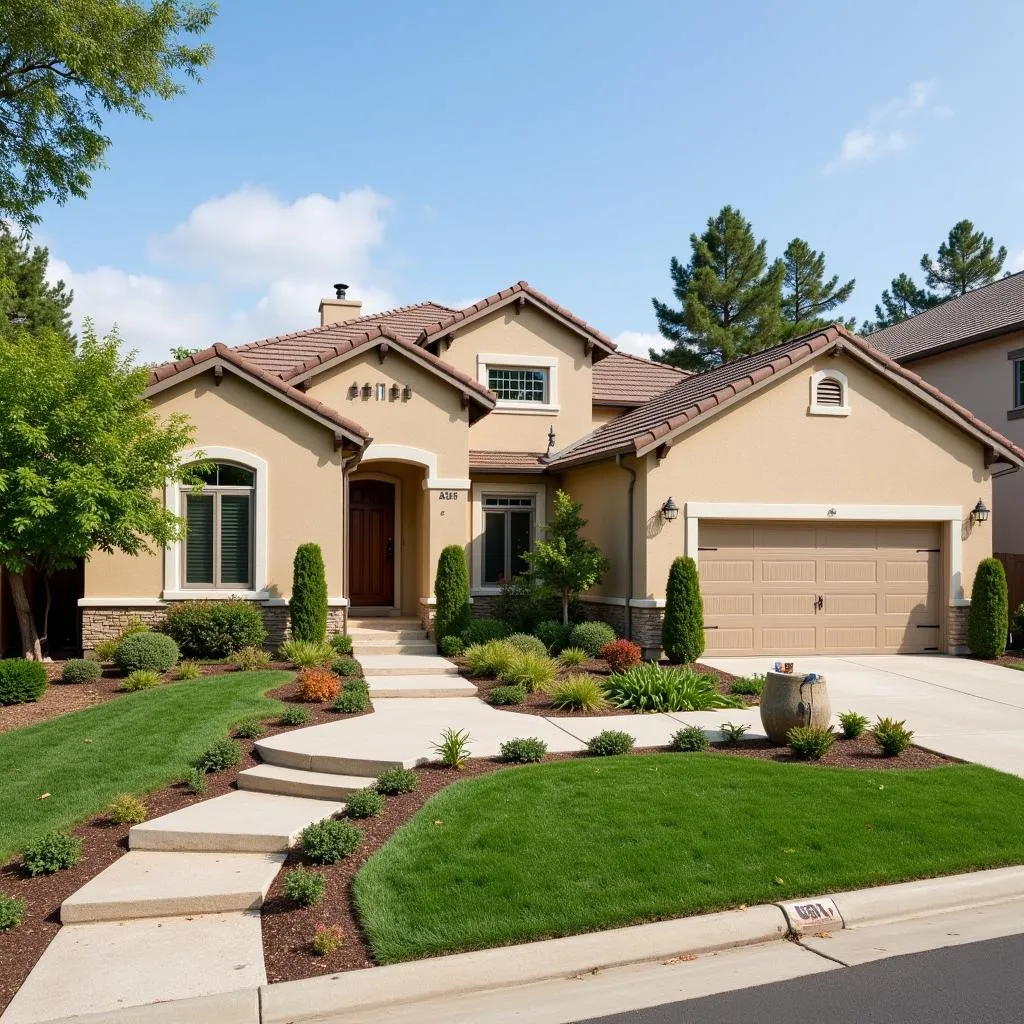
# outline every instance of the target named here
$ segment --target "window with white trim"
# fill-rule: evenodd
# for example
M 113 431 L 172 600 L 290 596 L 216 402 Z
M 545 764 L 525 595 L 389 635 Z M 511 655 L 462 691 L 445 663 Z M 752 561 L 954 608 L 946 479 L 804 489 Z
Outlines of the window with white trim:
M 487 385 L 496 395 L 500 401 L 546 404 L 549 400 L 549 374 L 547 368 L 534 368 L 487 366 Z
M 483 533 L 482 584 L 490 586 L 500 585 L 525 572 L 529 568 L 524 555 L 532 549 L 535 518 L 535 500 L 532 496 L 516 495 L 490 495 L 482 498 Z
M 844 416 L 849 414 L 848 397 L 848 384 L 846 375 L 836 370 L 823 370 L 812 373 L 810 381 L 810 397 L 809 414 L 816 415 Z
M 1024 359 L 1018 359 L 1013 362 L 1014 376 L 1014 408 L 1019 409 L 1024 408 Z
M 215 462 L 201 475 L 204 485 L 200 493 L 186 487 L 182 489 L 181 509 L 187 528 L 181 556 L 182 560 L 181 576 L 184 588 L 247 590 L 253 587 L 254 499 L 255 473 L 251 468 L 227 462 Z

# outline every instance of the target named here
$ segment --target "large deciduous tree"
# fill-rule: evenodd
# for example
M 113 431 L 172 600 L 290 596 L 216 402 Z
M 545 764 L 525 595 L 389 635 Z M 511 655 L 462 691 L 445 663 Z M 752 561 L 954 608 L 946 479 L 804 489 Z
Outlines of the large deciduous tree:
M 73 295 L 62 280 L 50 285 L 47 280 L 48 252 L 45 247 L 31 245 L 26 236 L 18 236 L 0 220 L 0 332 L 8 333 L 20 329 L 35 332 L 45 328 L 62 335 L 70 344 L 73 340 L 70 310 Z
M 211 45 L 184 41 L 202 35 L 212 22 L 216 7 L 211 3 L 190 3 L 185 0 L 59 0 L 19 0 L 0 4 L 0 214 L 26 225 L 39 219 L 35 209 L 47 199 L 62 203 L 71 197 L 84 197 L 90 185 L 92 172 L 101 167 L 110 141 L 103 132 L 103 115 L 121 112 L 148 119 L 147 102 L 154 98 L 169 99 L 184 92 L 182 77 L 195 79 L 214 56 Z
M 193 428 L 182 414 L 159 419 L 144 397 L 149 372 L 121 353 L 116 333 L 100 340 L 89 322 L 76 349 L 51 328 L 0 333 L 0 541 L 0 564 L 9 579 L 26 658 L 41 658 L 40 636 L 27 597 L 24 575 L 30 568 L 44 575 L 69 567 L 96 550 L 134 554 L 165 546 L 181 537 L 184 523 L 163 505 L 163 491 L 166 480 L 195 482 L 189 471 L 179 466 L 176 454 L 193 441 Z
M 825 315 L 848 300 L 855 287 L 855 278 L 840 285 L 838 274 L 825 281 L 825 253 L 813 250 L 802 238 L 794 238 L 788 245 L 783 255 L 784 273 L 784 288 L 781 303 L 784 336 L 795 337 L 826 325 L 836 319 Z
M 651 352 L 652 358 L 687 369 L 706 369 L 777 343 L 781 335 L 780 302 L 785 269 L 781 261 L 768 262 L 765 240 L 757 241 L 749 222 L 734 208 L 726 205 L 716 216 L 709 218 L 704 234 L 690 236 L 691 258 L 686 266 L 673 256 L 669 269 L 679 309 L 653 298 L 660 333 L 673 344 L 662 353 Z
M 941 299 L 956 297 L 992 281 L 1001 273 L 1007 257 L 1007 248 L 1001 245 L 996 251 L 993 238 L 976 229 L 970 220 L 965 219 L 956 223 L 949 232 L 947 240 L 939 245 L 935 260 L 927 253 L 922 256 L 920 264 L 926 276 L 926 286 L 936 291 Z

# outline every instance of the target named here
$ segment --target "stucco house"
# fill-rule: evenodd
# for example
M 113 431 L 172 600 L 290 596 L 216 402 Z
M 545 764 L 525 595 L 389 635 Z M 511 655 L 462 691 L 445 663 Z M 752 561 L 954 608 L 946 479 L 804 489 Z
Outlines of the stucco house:
M 930 384 L 837 325 L 695 376 L 619 352 L 607 336 L 523 281 L 460 311 L 427 302 L 365 317 L 342 286 L 320 305 L 321 325 L 233 348 L 218 345 L 152 371 L 148 395 L 158 413 L 186 412 L 197 427 L 196 447 L 219 466 L 201 495 L 169 486 L 165 501 L 189 520 L 188 539 L 159 555 L 139 557 L 98 553 L 87 563 L 81 609 L 84 647 L 116 632 L 130 615 L 155 620 L 170 602 L 237 595 L 260 604 L 276 638 L 286 630 L 292 554 L 301 542 L 317 541 L 324 550 L 333 626 L 341 629 L 350 613 L 431 617 L 433 572 L 442 547 L 454 542 L 468 549 L 475 614 L 493 612 L 503 580 L 515 574 L 548 517 L 558 487 L 583 503 L 589 533 L 612 562 L 605 580 L 582 600 L 589 615 L 606 619 L 652 653 L 658 649 L 666 579 L 672 558 L 685 553 L 698 559 L 704 592 L 708 649 L 723 654 L 959 650 L 975 566 L 992 551 L 993 522 L 977 522 L 971 510 L 992 504 L 992 474 L 1024 467 L 1024 451 Z

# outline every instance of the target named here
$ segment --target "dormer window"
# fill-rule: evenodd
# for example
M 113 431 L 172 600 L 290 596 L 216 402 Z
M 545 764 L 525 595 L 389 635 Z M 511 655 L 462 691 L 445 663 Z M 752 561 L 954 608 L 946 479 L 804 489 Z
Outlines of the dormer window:
M 810 382 L 810 403 L 808 411 L 811 415 L 847 416 L 850 412 L 848 402 L 848 384 L 846 376 L 841 371 L 827 370 L 812 374 Z
M 549 415 L 558 412 L 558 358 L 507 353 L 477 354 L 477 380 L 493 392 L 497 399 L 496 412 Z

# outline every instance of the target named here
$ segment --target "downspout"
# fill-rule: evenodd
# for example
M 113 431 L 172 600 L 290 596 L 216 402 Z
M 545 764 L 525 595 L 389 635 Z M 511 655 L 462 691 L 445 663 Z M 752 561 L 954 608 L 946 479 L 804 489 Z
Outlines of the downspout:
M 625 633 L 627 639 L 632 639 L 632 601 L 634 594 L 634 573 L 635 551 L 634 526 L 634 494 L 637 477 L 636 471 L 624 463 L 622 454 L 617 454 L 615 458 L 616 465 L 630 475 L 630 480 L 627 491 L 627 571 L 628 575 L 625 614 Z

